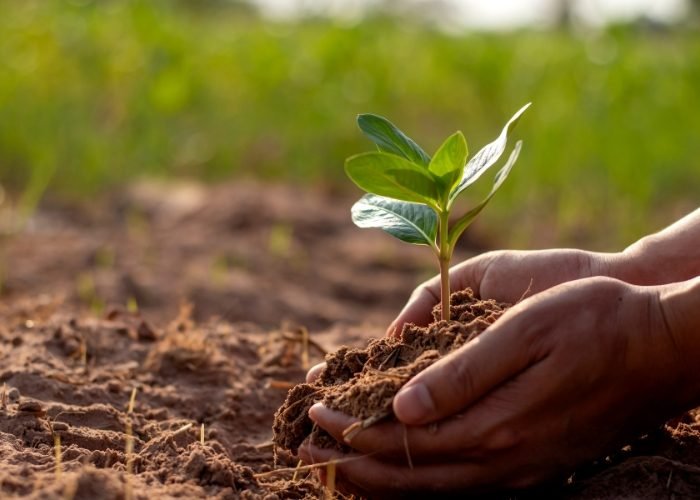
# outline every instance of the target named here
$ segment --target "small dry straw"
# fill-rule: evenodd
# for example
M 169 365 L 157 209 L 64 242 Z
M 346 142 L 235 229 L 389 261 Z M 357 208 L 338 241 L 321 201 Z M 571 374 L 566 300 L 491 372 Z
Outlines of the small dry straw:
M 173 436 L 175 436 L 185 432 L 193 427 L 193 423 L 189 423 L 185 425 L 173 432 Z
M 133 471 L 133 457 L 134 441 L 133 434 L 132 425 L 130 420 L 128 420 L 126 426 L 126 439 L 125 443 L 126 463 L 127 474 L 131 474 Z
M 336 461 L 330 461 L 326 467 L 326 484 L 327 498 L 331 499 L 335 498 L 336 480 Z
M 126 464 L 125 487 L 125 500 L 132 500 L 133 496 L 131 482 L 131 476 L 133 473 L 133 453 L 134 443 L 130 418 L 128 417 L 126 428 L 126 440 L 125 444 Z
M 133 457 L 134 441 L 131 416 L 133 413 L 137 391 L 136 387 L 133 386 L 127 409 L 125 450 L 126 458 L 125 494 L 126 500 L 131 500 L 133 496 L 130 476 L 133 474 Z
M 203 422 L 200 427 L 200 444 L 203 446 L 205 443 L 205 427 Z
M 136 395 L 137 391 L 137 387 L 133 387 L 131 393 L 127 411 L 127 414 L 132 414 L 134 409 Z
M 61 443 L 61 439 L 59 434 L 55 433 L 54 436 L 54 444 L 55 466 L 55 473 L 56 481 L 60 481 L 62 474 L 62 460 Z
M 389 416 L 389 412 L 383 412 L 369 417 L 364 420 L 353 423 L 342 431 L 343 438 L 346 444 L 350 445 L 352 440 L 362 431 L 377 423 L 388 416 Z
M 299 469 L 303 466 L 303 461 L 301 460 L 299 460 L 297 464 L 297 466 L 294 472 L 292 479 L 292 481 L 296 481 L 299 473 Z
M 300 472 L 311 471 L 322 467 L 326 467 L 331 463 L 335 465 L 358 460 L 372 456 L 376 453 L 370 453 L 359 456 L 354 456 L 340 459 L 336 459 L 326 462 L 321 462 L 304 466 L 300 466 L 288 468 L 282 468 L 260 473 L 254 474 L 254 478 L 261 479 L 274 476 L 279 474 Z

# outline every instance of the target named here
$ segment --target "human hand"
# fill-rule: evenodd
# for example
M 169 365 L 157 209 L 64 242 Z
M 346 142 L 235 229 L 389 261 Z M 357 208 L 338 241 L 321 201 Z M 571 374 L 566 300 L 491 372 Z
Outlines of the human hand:
M 564 282 L 597 275 L 612 276 L 622 259 L 621 254 L 605 254 L 572 249 L 552 249 L 535 251 L 494 251 L 482 254 L 452 267 L 450 271 L 451 290 L 455 291 L 470 287 L 478 297 L 513 303 L 527 295 L 531 295 Z M 436 276 L 417 287 L 400 313 L 387 329 L 387 335 L 399 335 L 406 323 L 426 325 L 432 320 L 431 312 L 434 306 L 440 302 L 440 277 Z M 326 366 L 323 362 L 312 367 L 308 372 L 306 378 L 307 382 L 313 381 Z
M 607 278 L 593 278 L 560 285 L 520 302 L 477 338 L 414 377 L 394 399 L 394 411 L 400 422 L 382 422 L 357 434 L 350 444 L 356 451 L 348 456 L 306 444 L 300 450 L 301 458 L 308 463 L 347 458 L 337 464 L 338 478 L 348 491 L 382 493 L 400 490 L 432 490 L 520 488 L 570 472 L 576 465 L 604 454 L 653 424 L 658 424 L 688 406 L 687 392 L 680 389 L 691 368 L 679 340 L 670 331 L 659 301 L 658 287 L 637 287 Z M 316 404 L 308 413 L 314 421 L 342 442 L 342 431 L 357 420 Z M 407 465 L 407 453 L 411 457 L 413 468 Z
M 589 252 L 575 249 L 552 249 L 548 250 L 528 251 L 502 250 L 485 253 L 452 267 L 450 271 L 450 288 L 454 291 L 471 288 L 477 297 L 505 302 L 514 303 L 528 295 L 532 295 L 564 282 L 595 276 L 611 276 L 622 258 L 620 254 L 609 254 Z M 406 323 L 413 323 L 423 327 L 432 321 L 431 312 L 434 306 L 440 302 L 440 277 L 436 276 L 417 287 L 400 313 L 387 330 L 387 335 L 399 335 Z

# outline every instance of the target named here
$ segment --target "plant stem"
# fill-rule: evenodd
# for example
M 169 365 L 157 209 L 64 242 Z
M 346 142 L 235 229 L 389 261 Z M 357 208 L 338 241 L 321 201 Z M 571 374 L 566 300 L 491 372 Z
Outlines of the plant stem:
M 439 233 L 439 262 L 441 281 L 441 320 L 450 321 L 450 284 L 449 271 L 451 256 L 451 247 L 448 240 L 448 218 L 449 214 L 444 212 L 439 215 L 440 220 Z

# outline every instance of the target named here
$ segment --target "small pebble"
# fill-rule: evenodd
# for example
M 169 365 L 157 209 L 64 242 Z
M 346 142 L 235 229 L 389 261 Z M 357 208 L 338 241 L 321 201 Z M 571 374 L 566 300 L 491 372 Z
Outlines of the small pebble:
M 14 403 L 20 400 L 20 391 L 16 388 L 12 388 L 8 390 L 7 396 L 10 402 Z
M 22 402 L 18 406 L 18 411 L 28 413 L 42 414 L 45 413 L 42 405 L 38 401 L 31 400 Z
M 113 321 L 118 318 L 121 314 L 121 311 L 117 308 L 110 308 L 105 315 L 105 319 L 110 320 L 108 321 Z
M 137 331 L 137 335 L 139 340 L 148 341 L 153 341 L 157 339 L 156 333 L 149 323 L 145 321 L 141 321 L 138 327 Z
M 122 390 L 122 385 L 120 382 L 116 381 L 109 381 L 107 384 L 107 390 L 111 393 L 120 393 Z

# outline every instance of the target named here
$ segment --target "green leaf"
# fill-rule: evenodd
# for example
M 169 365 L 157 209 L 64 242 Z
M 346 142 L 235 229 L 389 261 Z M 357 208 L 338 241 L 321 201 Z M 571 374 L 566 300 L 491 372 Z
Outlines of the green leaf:
M 422 148 L 384 117 L 372 114 L 359 114 L 357 120 L 358 126 L 379 148 L 382 151 L 400 156 L 410 161 L 419 165 L 426 166 L 430 163 L 430 157 L 424 152 Z
M 423 203 L 437 209 L 439 196 L 435 178 L 428 170 L 422 167 L 395 155 L 381 152 L 371 152 L 353 156 L 347 159 L 345 165 L 346 172 L 352 181 L 365 191 L 387 197 L 410 202 Z
M 445 140 L 433 157 L 429 165 L 429 171 L 435 175 L 440 181 L 440 188 L 446 192 L 445 199 L 447 198 L 455 184 L 461 177 L 468 153 L 466 140 L 461 132 L 457 132 Z
M 509 134 L 517 124 L 524 112 L 530 107 L 531 103 L 528 103 L 515 113 L 502 130 L 498 138 L 481 149 L 466 165 L 460 182 L 450 195 L 449 202 L 451 204 L 461 192 L 474 182 L 489 168 L 495 164 L 505 150 Z
M 435 242 L 438 224 L 438 219 L 434 210 L 425 205 L 405 202 L 371 194 L 367 194 L 354 204 L 351 211 L 353 222 L 360 228 L 379 228 L 403 241 L 415 244 L 421 244 L 435 247 Z
M 454 247 L 456 241 L 464 231 L 473 221 L 488 203 L 501 186 L 511 171 L 519 155 L 522 145 L 522 141 L 518 141 L 515 146 L 508 160 L 502 169 L 495 175 L 494 183 L 491 190 L 484 200 L 468 212 L 454 223 L 449 231 L 449 236 L 448 238 L 450 247 Z

